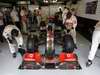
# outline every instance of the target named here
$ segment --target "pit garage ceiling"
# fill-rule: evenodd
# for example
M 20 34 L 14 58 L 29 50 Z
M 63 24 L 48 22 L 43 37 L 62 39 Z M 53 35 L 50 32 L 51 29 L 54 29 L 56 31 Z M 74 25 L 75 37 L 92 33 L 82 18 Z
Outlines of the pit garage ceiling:
M 30 1 L 33 2 L 31 1 L 38 2 L 43 2 L 45 0 L 0 0 L 0 2 L 13 4 L 14 3 L 18 2 L 19 1 Z M 59 2 L 64 2 L 67 1 L 65 2 L 72 1 L 81 1 L 79 0 L 57 0 L 57 2 L 61 1 Z M 49 0 L 51 1 L 53 0 Z
M 10 4 L 15 3 L 19 1 L 30 1 L 28 0 L 0 0 L 0 2 L 7 3 L 12 3 Z

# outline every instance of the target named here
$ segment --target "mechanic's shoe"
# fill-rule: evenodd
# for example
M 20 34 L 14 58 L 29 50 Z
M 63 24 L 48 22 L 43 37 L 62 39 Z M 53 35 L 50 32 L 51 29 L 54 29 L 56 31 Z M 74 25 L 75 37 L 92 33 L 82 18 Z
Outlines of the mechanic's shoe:
M 17 53 L 13 53 L 13 58 L 16 58 L 17 55 L 15 54 Z
M 86 63 L 86 67 L 88 67 L 92 65 L 92 61 L 90 60 L 89 59 Z

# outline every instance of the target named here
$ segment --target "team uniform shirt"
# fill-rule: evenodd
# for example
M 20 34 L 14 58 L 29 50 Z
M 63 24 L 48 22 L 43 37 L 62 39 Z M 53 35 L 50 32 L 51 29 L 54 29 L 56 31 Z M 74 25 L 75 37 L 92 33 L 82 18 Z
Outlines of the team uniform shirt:
M 68 10 L 66 9 L 65 9 L 62 14 L 63 21 L 63 25 L 65 23 L 67 12 L 68 14 Z
M 26 22 L 27 22 L 27 12 L 26 12 L 23 10 L 21 10 L 20 14 L 22 23 L 23 21 Z
M 73 21 L 71 19 L 67 19 L 65 22 L 65 26 L 67 29 L 71 29 L 73 26 Z
M 19 21 L 18 12 L 16 10 L 12 10 L 11 14 L 10 14 L 14 22 L 18 22 Z
M 65 20 L 65 23 L 64 23 L 67 29 L 68 28 L 69 29 L 73 27 L 75 29 L 77 25 L 77 21 L 76 17 L 72 15 L 70 19 Z

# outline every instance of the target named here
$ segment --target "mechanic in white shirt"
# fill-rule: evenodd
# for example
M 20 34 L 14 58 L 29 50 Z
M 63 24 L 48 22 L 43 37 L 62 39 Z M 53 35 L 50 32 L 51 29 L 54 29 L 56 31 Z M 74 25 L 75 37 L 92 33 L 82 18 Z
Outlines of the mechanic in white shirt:
M 4 28 L 3 35 L 7 41 L 9 45 L 10 51 L 12 54 L 14 58 L 16 57 L 16 53 L 17 51 L 15 50 L 15 47 L 14 47 L 15 45 L 14 45 L 14 41 L 13 38 L 17 41 L 17 44 L 18 44 L 18 52 L 20 52 L 20 53 L 23 52 L 24 53 L 24 50 L 22 49 L 22 45 L 23 45 L 23 38 L 22 35 L 19 29 L 15 25 L 8 25 Z M 22 50 L 22 51 L 21 51 Z M 21 51 L 21 52 L 20 51 Z M 21 54 L 22 55 L 22 54 Z
M 75 16 L 71 14 L 73 13 L 69 12 L 68 12 L 66 16 L 66 19 L 64 24 L 66 28 L 67 31 L 71 33 L 70 34 L 72 35 L 75 45 L 76 43 L 76 32 L 77 20 Z
M 98 24 L 96 24 L 94 32 L 93 31 L 92 42 L 91 49 L 88 56 L 88 60 L 86 64 L 87 68 L 88 67 L 93 64 L 92 63 L 92 62 L 95 57 L 95 55 L 98 49 L 98 47 L 100 43 L 100 21 L 98 22 L 96 23 Z
M 20 29 L 21 29 L 21 27 L 19 21 L 19 17 L 18 12 L 15 7 L 16 6 L 14 6 L 10 14 L 11 17 L 14 24 Z

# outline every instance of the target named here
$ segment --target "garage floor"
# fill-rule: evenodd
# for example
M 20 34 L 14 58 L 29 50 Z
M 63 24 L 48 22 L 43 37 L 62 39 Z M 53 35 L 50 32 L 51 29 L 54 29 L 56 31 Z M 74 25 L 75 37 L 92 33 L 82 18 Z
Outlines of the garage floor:
M 19 53 L 16 59 L 12 58 L 12 56 L 9 50 L 8 44 L 6 42 L 4 43 L 0 43 L 0 75 L 66 75 L 70 74 L 71 75 L 71 74 L 78 75 L 90 75 L 88 74 L 92 75 L 96 75 L 100 73 L 100 58 L 98 57 L 95 58 L 93 64 L 93 65 L 88 68 L 86 68 L 85 64 L 87 60 L 88 55 L 90 48 L 91 43 L 78 33 L 77 34 L 77 43 L 78 49 L 74 51 L 77 53 L 77 54 L 79 58 L 79 62 L 82 68 L 82 70 L 58 70 L 60 69 L 54 70 L 19 70 L 18 68 L 22 61 L 22 59 Z M 96 55 L 96 56 L 100 56 L 100 51 L 99 49 Z M 42 50 L 44 49 L 42 48 L 39 49 Z M 58 51 L 60 51 L 59 49 Z M 44 51 L 40 51 L 42 52 Z

